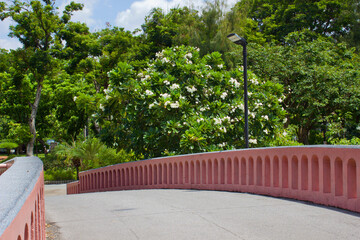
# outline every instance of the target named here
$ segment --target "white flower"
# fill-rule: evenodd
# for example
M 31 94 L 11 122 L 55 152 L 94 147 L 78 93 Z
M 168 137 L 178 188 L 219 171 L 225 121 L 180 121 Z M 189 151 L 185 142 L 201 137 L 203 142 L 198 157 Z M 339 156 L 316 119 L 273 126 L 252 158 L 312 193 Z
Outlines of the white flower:
M 203 108 L 198 109 L 202 112 L 206 110 L 206 109 L 202 107 Z
M 239 88 L 240 87 L 240 83 L 235 79 L 234 78 L 230 78 L 229 82 L 233 84 L 235 88 Z
M 222 122 L 223 121 L 219 118 L 214 118 L 215 124 L 221 124 Z
M 103 112 L 105 109 L 105 108 L 101 103 L 99 107 Z
M 167 80 L 166 79 L 163 83 L 166 85 L 170 85 L 170 82 Z
M 192 57 L 192 53 L 190 52 L 186 54 L 185 55 L 184 57 L 188 59 L 191 59 Z
M 223 64 L 219 64 L 221 65 L 218 65 L 218 68 L 222 69 L 223 68 Z
M 232 119 L 228 116 L 227 116 L 222 119 L 225 121 L 226 121 L 230 122 L 231 120 Z
M 163 52 L 157 52 L 156 55 L 156 57 L 160 58 L 163 57 Z
M 287 132 L 285 130 L 283 133 L 284 136 L 287 136 Z
M 73 99 L 73 101 L 76 101 L 77 97 L 78 96 L 74 96 Z
M 179 103 L 177 100 L 175 103 L 171 103 L 170 106 L 172 108 L 179 108 Z
M 266 129 L 262 131 L 266 134 L 267 134 L 270 132 Z
M 169 98 L 172 96 L 170 94 L 166 93 L 162 94 L 160 94 L 161 97 L 165 98 Z
M 151 90 L 146 90 L 145 93 L 146 95 L 150 96 L 154 94 Z
M 145 77 L 140 79 L 142 80 L 140 81 L 146 81 L 144 80 L 150 79 L 150 75 L 145 75 Z
M 268 115 L 264 115 L 266 116 L 262 116 L 265 120 L 269 120 L 269 119 Z
M 193 93 L 198 90 L 193 86 L 191 87 L 186 86 L 186 90 L 190 93 Z
M 244 106 L 245 105 L 241 104 L 237 107 L 240 109 L 243 111 L 244 111 Z
M 223 99 L 225 99 L 226 98 L 228 94 L 225 92 L 223 92 L 220 97 Z
M 169 101 L 167 101 L 163 104 L 166 106 L 172 102 Z
M 213 68 L 209 65 L 206 65 L 206 68 L 207 66 L 210 70 L 211 69 Z
M 170 86 L 170 89 L 173 90 L 180 88 L 181 87 L 177 84 L 174 84 Z
M 256 144 L 257 144 L 257 140 L 255 139 L 249 139 L 249 143 Z
M 164 63 L 169 63 L 170 61 L 170 59 L 169 61 L 166 57 L 162 59 L 161 62 Z
M 218 147 L 222 148 L 220 147 L 225 147 L 227 143 L 225 142 L 218 144 Z
M 224 128 L 220 128 L 221 131 L 225 133 L 227 132 L 226 127 L 222 127 Z
M 153 108 L 155 105 L 156 104 L 152 103 L 149 105 L 149 109 Z
M 256 85 L 260 84 L 259 83 L 257 79 L 250 79 L 250 82 Z
M 205 119 L 201 118 L 196 120 L 198 121 L 196 122 L 200 123 L 201 121 L 205 121 L 203 120 Z

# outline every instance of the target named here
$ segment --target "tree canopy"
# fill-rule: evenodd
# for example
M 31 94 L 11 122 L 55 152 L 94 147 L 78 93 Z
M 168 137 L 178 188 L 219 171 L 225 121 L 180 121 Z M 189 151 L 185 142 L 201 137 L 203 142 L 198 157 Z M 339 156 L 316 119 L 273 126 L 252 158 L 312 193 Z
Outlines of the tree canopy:
M 146 16 L 140 30 L 133 32 L 111 25 L 92 32 L 86 24 L 70 21 L 74 11 L 81 11 L 83 5 L 72 2 L 59 14 L 54 1 L 14 1 L 0 2 L 0 20 L 11 18 L 10 36 L 19 39 L 23 47 L 12 50 L 0 49 L 0 141 L 7 146 L 16 147 L 19 152 L 27 146 L 27 155 L 33 154 L 33 146 L 37 144 L 39 149 L 48 150 L 47 140 L 56 140 L 65 150 L 106 144 L 112 158 L 118 153 L 133 154 L 138 158 L 240 148 L 244 146 L 243 131 L 244 125 L 242 48 L 225 38 L 228 34 L 234 32 L 248 40 L 250 147 L 260 147 L 301 144 L 343 143 L 358 144 L 360 135 L 360 105 L 359 38 L 360 34 L 359 3 L 355 0 L 297 0 L 285 1 L 263 0 L 239 0 L 232 9 L 227 8 L 225 0 L 207 1 L 201 9 L 186 7 L 176 7 L 166 12 L 156 7 Z M 82 155 L 80 168 L 86 169 L 114 162 L 108 161 L 101 162 L 98 157 Z

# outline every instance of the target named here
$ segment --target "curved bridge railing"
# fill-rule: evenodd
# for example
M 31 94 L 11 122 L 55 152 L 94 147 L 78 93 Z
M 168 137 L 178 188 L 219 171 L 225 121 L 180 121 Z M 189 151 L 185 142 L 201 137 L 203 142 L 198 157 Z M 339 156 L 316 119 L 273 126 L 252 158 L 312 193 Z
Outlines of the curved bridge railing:
M 45 240 L 45 222 L 44 197 L 43 163 L 38 157 L 22 157 L 13 159 L 13 163 L 11 167 L 4 172 L 0 177 L 0 240 L 7 240 L 11 239 L 18 240 L 25 240 L 36 239 Z
M 347 209 L 353 211 L 360 212 L 360 147 L 332 146 L 306 146 L 302 147 L 287 147 L 251 149 L 196 154 L 159 158 L 120 164 L 92 170 L 81 172 L 79 181 L 67 185 L 68 194 L 138 189 L 154 189 L 158 188 L 215 190 L 243 192 L 302 200 Z

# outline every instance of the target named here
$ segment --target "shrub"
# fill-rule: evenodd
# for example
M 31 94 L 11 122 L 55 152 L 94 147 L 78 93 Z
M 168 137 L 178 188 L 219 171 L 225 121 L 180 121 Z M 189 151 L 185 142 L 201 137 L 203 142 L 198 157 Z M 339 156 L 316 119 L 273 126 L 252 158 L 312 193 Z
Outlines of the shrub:
M 137 70 L 129 64 L 122 62 L 113 70 L 109 72 L 110 84 L 105 90 L 106 98 L 100 107 L 99 118 L 103 126 L 101 138 L 109 145 L 114 143 L 121 148 L 134 151 L 137 156 L 154 157 L 165 155 L 169 155 L 232 149 L 244 147 L 244 128 L 243 71 L 242 67 L 230 71 L 226 70 L 221 54 L 217 52 L 201 57 L 197 48 L 180 46 L 166 49 L 156 54 L 156 58 L 150 62 L 148 68 L 141 70 Z M 249 124 L 250 146 L 255 147 L 268 146 L 282 129 L 285 112 L 281 106 L 283 86 L 274 82 L 261 80 L 249 70 L 248 76 L 249 114 Z
M 54 181 L 71 180 L 75 180 L 76 178 L 76 173 L 73 169 L 69 168 L 52 168 L 44 171 L 44 180 L 49 181 Z

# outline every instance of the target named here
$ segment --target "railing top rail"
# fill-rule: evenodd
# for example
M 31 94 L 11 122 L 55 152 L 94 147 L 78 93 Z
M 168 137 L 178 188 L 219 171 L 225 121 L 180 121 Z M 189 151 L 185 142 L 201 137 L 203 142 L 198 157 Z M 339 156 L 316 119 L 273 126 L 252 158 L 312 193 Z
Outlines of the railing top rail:
M 227 150 L 221 151 L 207 152 L 203 152 L 188 154 L 169 156 L 160 157 L 145 159 L 137 161 L 136 162 L 146 161 L 149 160 L 153 160 L 171 158 L 179 158 L 187 156 L 187 157 L 192 156 L 199 156 L 223 153 L 239 152 L 244 151 L 254 151 L 258 150 L 262 151 L 264 150 L 289 149 L 304 148 L 325 149 L 323 148 L 330 149 L 359 149 L 360 151 L 360 145 L 300 145 L 298 146 L 289 146 L 271 147 L 253 148 L 241 149 Z M 104 167 L 96 168 L 99 169 L 106 168 L 110 166 L 115 166 L 113 165 L 109 165 Z M 124 163 L 114 164 L 117 165 L 126 164 L 130 162 L 126 162 Z M 83 172 L 92 171 L 96 169 L 90 169 L 91 170 L 81 171 Z
M 18 157 L 20 158 L 15 158 L 12 167 L 0 176 L 0 237 L 18 213 L 25 202 L 27 198 L 33 189 L 42 171 L 43 167 L 43 163 L 39 158 L 35 157 Z

